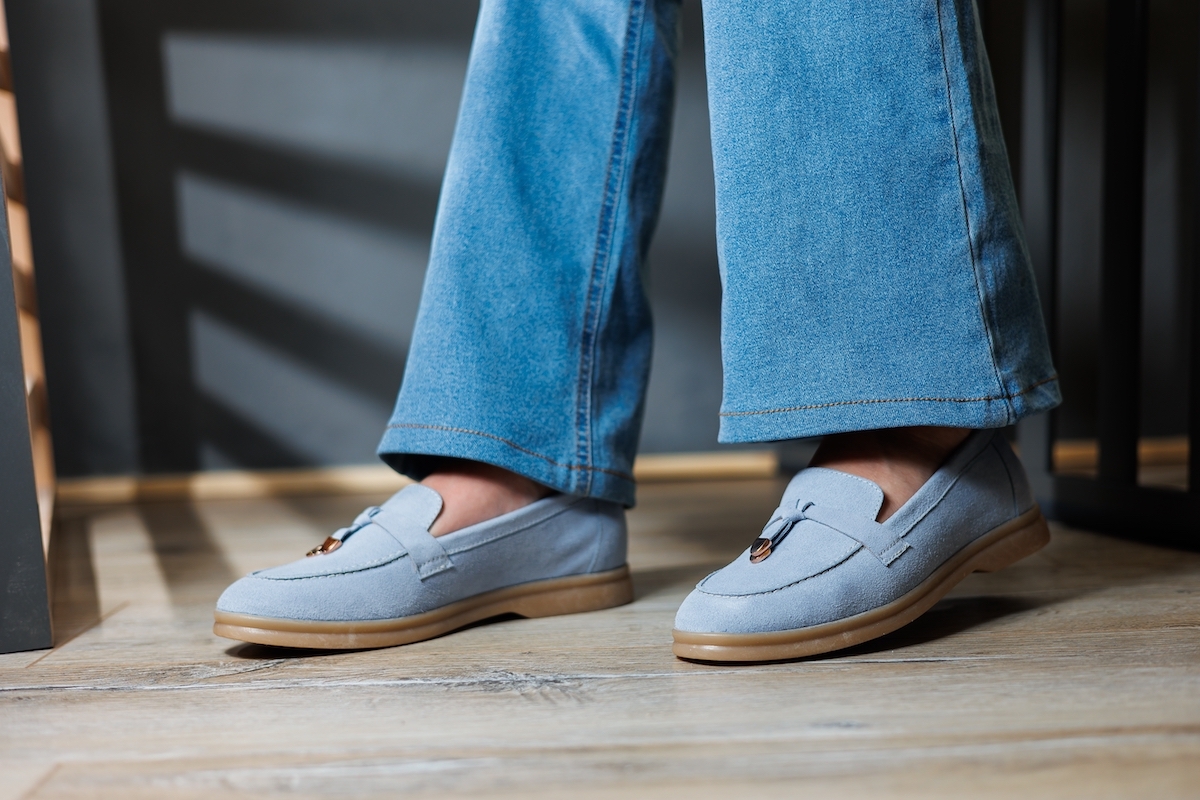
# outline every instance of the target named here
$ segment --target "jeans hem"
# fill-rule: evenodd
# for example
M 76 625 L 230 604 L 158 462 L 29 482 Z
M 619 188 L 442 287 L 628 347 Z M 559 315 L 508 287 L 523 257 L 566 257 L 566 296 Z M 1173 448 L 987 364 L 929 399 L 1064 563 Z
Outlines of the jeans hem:
M 966 398 L 925 398 L 869 399 L 796 406 L 787 408 L 721 413 L 718 441 L 724 443 L 765 442 L 863 430 L 923 425 L 932 425 L 978 429 L 1004 427 L 1021 418 L 1053 408 L 1061 402 L 1057 376 L 1033 383 L 1021 392 L 1013 395 Z
M 632 507 L 635 501 L 635 481 L 631 474 L 616 470 L 561 463 L 494 434 L 449 426 L 413 423 L 396 423 L 388 426 L 377 451 L 382 460 L 398 472 L 419 481 L 429 473 L 422 456 L 438 456 L 460 458 L 488 463 L 511 471 L 566 494 L 591 497 Z

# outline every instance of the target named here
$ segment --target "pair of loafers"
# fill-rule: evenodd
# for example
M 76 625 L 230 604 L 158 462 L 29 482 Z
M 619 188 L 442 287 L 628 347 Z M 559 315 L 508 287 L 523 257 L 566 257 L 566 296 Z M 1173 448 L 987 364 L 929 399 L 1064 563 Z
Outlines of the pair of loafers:
M 992 431 L 976 431 L 903 507 L 881 524 L 875 521 L 884 498 L 880 487 L 866 479 L 819 467 L 797 473 L 763 532 L 734 562 L 704 578 L 684 601 L 676 616 L 673 651 L 679 657 L 705 661 L 762 661 L 798 658 L 851 646 L 891 632 L 921 615 L 971 572 L 997 570 L 1037 551 L 1050 540 L 1046 522 L 1035 504 L 1023 468 L 1003 437 Z M 436 538 L 428 532 L 443 503 L 434 490 L 413 484 L 334 534 L 307 557 L 286 565 L 253 573 L 231 585 L 218 601 L 213 632 L 232 639 L 287 647 L 345 649 L 393 646 L 435 637 L 485 618 L 506 614 L 537 617 L 597 610 L 630 602 L 634 598 L 626 558 L 627 536 L 623 509 L 615 503 L 557 494 L 497 518 Z

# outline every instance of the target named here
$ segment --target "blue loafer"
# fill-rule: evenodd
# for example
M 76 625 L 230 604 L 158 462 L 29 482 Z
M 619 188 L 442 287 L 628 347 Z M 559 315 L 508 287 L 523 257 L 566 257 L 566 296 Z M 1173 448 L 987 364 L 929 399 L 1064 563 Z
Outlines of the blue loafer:
M 882 490 L 871 481 L 831 469 L 808 468 L 795 475 L 761 537 L 733 563 L 705 578 L 684 601 L 676 616 L 673 651 L 678 657 L 710 661 L 764 661 L 796 658 L 845 648 L 891 632 L 920 616 L 972 571 L 996 571 L 1037 551 L 1049 541 L 1048 525 L 1033 500 L 1025 471 L 1002 435 L 995 431 L 976 431 L 903 507 L 881 524 L 875 521 L 884 498 Z
M 231 585 L 217 601 L 214 632 L 223 637 L 257 643 L 301 648 L 350 649 L 391 646 L 428 639 L 489 617 L 513 613 L 530 618 L 588 611 L 629 603 L 633 596 L 626 559 L 627 537 L 623 507 L 595 499 L 556 495 L 497 518 L 437 538 L 428 533 L 443 504 L 439 494 L 420 484 L 407 487 L 380 506 L 366 509 L 350 527 L 339 530 L 303 559 L 275 568 L 254 572 Z

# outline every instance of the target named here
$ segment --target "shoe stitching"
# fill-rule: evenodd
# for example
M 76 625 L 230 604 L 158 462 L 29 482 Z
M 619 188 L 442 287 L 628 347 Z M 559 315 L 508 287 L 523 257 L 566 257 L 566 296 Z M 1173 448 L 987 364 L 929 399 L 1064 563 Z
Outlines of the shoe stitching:
M 853 479 L 865 485 L 872 490 L 872 493 L 878 492 L 881 498 L 881 502 L 886 499 L 883 494 L 881 487 L 877 484 L 863 477 L 849 473 L 842 472 L 839 470 L 832 470 L 840 473 L 845 476 Z
M 913 529 L 927 518 L 933 511 L 937 509 L 960 480 L 963 475 L 987 452 L 988 446 L 984 446 L 965 464 L 956 473 L 939 496 L 923 511 L 916 518 L 898 538 L 902 539 L 907 536 Z M 897 513 L 905 507 L 901 507 Z M 989 441 L 989 444 L 995 439 Z
M 482 540 L 464 546 L 458 549 L 446 549 L 447 555 L 455 555 L 469 551 L 508 537 L 527 531 L 535 526 L 550 520 L 571 509 L 576 504 L 572 504 L 558 509 L 552 513 L 529 522 L 521 527 L 494 535 Z
M 391 562 L 410 554 L 403 550 L 395 554 L 369 562 L 342 569 L 337 572 L 312 575 L 282 577 L 254 576 L 266 580 L 301 580 L 313 578 L 334 577 L 368 570 Z M 457 549 L 446 549 L 447 556 L 460 554 L 526 531 L 535 526 L 566 512 L 577 503 L 572 504 L 556 510 L 552 514 L 536 519 L 521 527 Z
M 834 564 L 816 573 L 782 586 L 773 589 L 741 594 L 732 594 L 710 591 L 704 588 L 703 581 L 697 586 L 698 590 L 712 596 L 725 597 L 749 597 L 772 594 L 782 591 L 827 573 L 835 569 L 845 563 L 856 554 L 867 549 L 861 543 L 842 559 Z
M 790 588 L 806 581 L 824 574 L 840 566 L 856 553 L 866 547 L 861 545 L 844 558 L 826 569 L 785 585 L 773 589 L 743 594 L 732 594 L 710 591 L 704 588 L 704 583 L 722 570 L 717 570 L 709 575 L 697 585 L 697 589 L 712 596 L 727 597 L 749 597 L 770 594 Z M 943 502 L 953 488 L 959 481 L 962 475 L 982 457 L 989 448 L 985 446 L 959 470 L 939 497 L 902 533 L 898 534 L 897 541 L 907 543 L 906 536 Z
M 485 437 L 498 441 L 519 451 L 546 461 L 554 466 L 572 470 L 581 470 L 602 472 L 631 481 L 635 481 L 634 476 L 628 473 L 591 466 L 564 464 L 505 438 L 492 434 L 458 427 L 426 424 L 408 423 L 393 423 L 388 425 L 386 429 L 426 429 L 469 434 Z
M 1055 374 L 1049 377 L 1034 383 L 1018 392 L 1003 395 L 968 398 L 930 397 L 891 398 L 837 401 L 825 403 L 795 406 L 761 410 L 722 412 L 718 416 L 731 417 L 770 414 L 819 409 L 842 406 L 870 404 L 928 402 L 971 403 L 1010 399 L 1027 393 L 1045 384 L 1058 380 L 1059 375 Z
M 399 559 L 409 555 L 408 551 L 400 551 L 397 553 L 369 562 L 340 570 L 336 572 L 313 575 L 306 575 L 283 577 L 278 577 L 253 575 L 249 576 L 265 580 L 303 580 L 317 578 L 329 578 L 364 571 L 399 560 Z

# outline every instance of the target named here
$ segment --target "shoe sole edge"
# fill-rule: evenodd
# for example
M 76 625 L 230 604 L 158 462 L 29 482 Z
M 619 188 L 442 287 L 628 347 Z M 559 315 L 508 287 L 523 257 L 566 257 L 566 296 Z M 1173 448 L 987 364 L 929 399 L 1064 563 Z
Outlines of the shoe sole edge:
M 528 618 L 545 617 L 600 610 L 632 602 L 633 592 L 629 569 L 626 565 L 613 570 L 535 581 L 502 588 L 457 601 L 427 612 L 394 619 L 355 621 L 315 621 L 245 615 L 216 610 L 213 631 L 216 635 L 234 640 L 274 646 L 332 650 L 380 648 L 412 643 L 440 636 L 484 619 L 513 613 Z
M 673 652 L 677 657 L 697 661 L 726 662 L 751 662 L 788 660 L 827 653 L 863 643 L 897 630 L 922 615 L 971 573 L 997 571 L 1035 553 L 1050 541 L 1049 525 L 1036 504 L 1032 509 L 980 537 L 949 559 L 916 587 L 892 602 L 847 618 L 804 628 L 753 634 L 702 633 L 673 630 Z

